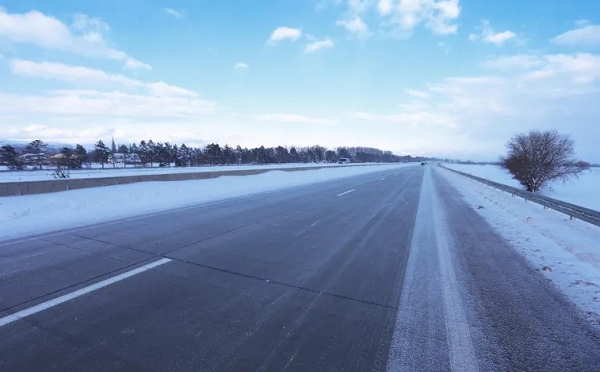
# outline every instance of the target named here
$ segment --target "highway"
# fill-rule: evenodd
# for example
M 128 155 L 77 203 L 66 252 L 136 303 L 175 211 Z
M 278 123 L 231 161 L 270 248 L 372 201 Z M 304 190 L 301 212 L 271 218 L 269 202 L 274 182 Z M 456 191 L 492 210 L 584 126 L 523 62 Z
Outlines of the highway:
M 122 220 L 0 243 L 0 371 L 466 371 L 600 371 L 600 334 L 557 289 L 515 251 L 460 196 L 433 165 L 405 167 Z

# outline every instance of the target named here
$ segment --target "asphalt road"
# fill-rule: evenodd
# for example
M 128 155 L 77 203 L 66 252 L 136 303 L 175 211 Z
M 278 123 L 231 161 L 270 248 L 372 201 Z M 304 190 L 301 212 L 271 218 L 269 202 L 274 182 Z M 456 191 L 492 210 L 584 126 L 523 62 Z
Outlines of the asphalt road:
M 600 371 L 600 333 L 582 317 L 578 310 L 487 225 L 432 166 L 414 166 L 299 187 L 23 239 L 0 243 L 0 371 L 473 371 Z

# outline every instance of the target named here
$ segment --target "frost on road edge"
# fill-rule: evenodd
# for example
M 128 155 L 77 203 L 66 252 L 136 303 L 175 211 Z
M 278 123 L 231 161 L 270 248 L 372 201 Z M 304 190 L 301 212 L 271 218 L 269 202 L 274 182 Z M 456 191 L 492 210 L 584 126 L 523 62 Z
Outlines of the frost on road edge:
M 537 269 L 541 271 L 546 277 L 580 308 L 592 323 L 600 326 L 600 228 L 582 221 L 570 220 L 568 216 L 552 210 L 546 210 L 541 206 L 510 195 L 475 181 L 440 168 L 435 170 L 452 184 L 474 210 L 487 220 L 497 233 L 501 235 Z

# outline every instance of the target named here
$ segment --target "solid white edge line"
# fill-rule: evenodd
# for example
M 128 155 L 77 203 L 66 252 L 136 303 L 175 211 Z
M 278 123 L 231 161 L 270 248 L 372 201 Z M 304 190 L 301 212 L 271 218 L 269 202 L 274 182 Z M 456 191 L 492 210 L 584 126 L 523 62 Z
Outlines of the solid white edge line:
M 341 193 L 337 195 L 338 197 L 346 195 L 355 191 L 355 189 L 350 189 L 352 190 L 349 190 L 345 192 Z
M 168 263 L 172 259 L 164 258 L 118 275 L 75 291 L 53 299 L 4 317 L 0 319 L 0 327 L 7 325 L 21 319 L 40 312 L 63 303 L 123 280 L 164 264 Z

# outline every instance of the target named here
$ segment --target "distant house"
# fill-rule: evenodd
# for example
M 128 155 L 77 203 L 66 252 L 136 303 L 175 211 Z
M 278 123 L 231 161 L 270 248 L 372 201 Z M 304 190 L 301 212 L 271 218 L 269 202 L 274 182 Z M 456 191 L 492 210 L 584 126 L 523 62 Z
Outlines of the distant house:
M 141 164 L 141 160 L 138 155 L 139 154 L 132 153 L 134 154 L 115 153 L 114 154 L 110 154 L 108 158 L 108 163 L 113 164 L 117 164 L 121 165 L 128 164 L 138 165 Z
M 54 155 L 50 156 L 50 163 L 56 165 L 60 166 L 64 165 L 68 165 L 69 161 L 69 159 L 66 155 L 65 155 L 61 153 Z M 70 158 L 74 160 L 74 158 L 73 154 Z

